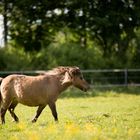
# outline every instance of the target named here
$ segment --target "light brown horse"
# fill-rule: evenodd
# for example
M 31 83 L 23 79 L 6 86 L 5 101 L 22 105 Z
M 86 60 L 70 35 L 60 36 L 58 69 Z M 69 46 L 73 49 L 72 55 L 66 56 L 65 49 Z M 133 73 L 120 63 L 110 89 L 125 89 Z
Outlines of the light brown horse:
M 89 88 L 89 84 L 85 81 L 81 72 L 79 68 L 77 67 L 59 67 L 45 73 L 44 75 L 35 76 L 17 75 L 10 75 L 3 79 L 1 85 L 1 94 L 0 101 L 1 107 L 0 111 L 1 119 L 2 123 L 5 123 L 5 114 L 8 109 L 10 113 L 14 120 L 14 121 L 18 122 L 19 120 L 15 113 L 14 114 L 14 110 L 18 103 L 29 106 L 38 106 L 38 109 L 35 116 L 32 121 L 32 122 L 36 122 L 43 109 L 47 106 L 48 104 L 52 112 L 52 114 L 56 122 L 58 120 L 55 102 L 62 91 L 66 90 L 68 87 L 72 85 L 82 90 L 83 91 L 87 91 Z

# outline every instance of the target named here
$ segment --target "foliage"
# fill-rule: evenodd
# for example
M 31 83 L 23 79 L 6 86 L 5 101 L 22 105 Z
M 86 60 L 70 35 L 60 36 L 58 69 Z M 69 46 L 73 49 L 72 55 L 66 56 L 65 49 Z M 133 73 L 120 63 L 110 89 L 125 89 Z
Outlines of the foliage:
M 78 66 L 83 69 L 90 68 L 95 68 L 99 67 L 99 60 L 100 62 L 102 61 L 100 53 L 101 52 L 95 51 L 94 52 L 95 48 L 84 48 L 80 49 L 78 44 L 75 44 L 71 43 L 69 44 L 62 44 L 59 46 L 50 46 L 48 49 L 48 53 L 50 65 L 52 67 L 60 65 L 73 65 Z
M 0 53 L 4 54 L 0 57 L 1 65 L 0 70 L 45 70 L 50 69 L 54 67 L 62 65 L 65 66 L 69 66 L 73 65 L 78 66 L 82 69 L 104 67 L 104 62 L 102 58 L 102 53 L 95 44 L 91 43 L 89 43 L 89 47 L 84 48 L 84 46 L 81 50 L 78 43 L 77 42 L 76 43 L 72 34 L 67 34 L 67 39 L 65 39 L 65 35 L 61 32 L 56 36 L 55 41 L 56 42 L 51 44 L 46 48 L 42 48 L 40 51 L 36 52 L 37 51 L 31 52 L 26 52 L 22 49 L 17 49 L 9 46 L 9 47 L 4 48 L 0 49 Z M 94 45 L 95 46 L 93 49 L 92 45 Z M 20 62 L 25 61 L 22 63 Z
M 127 49 L 130 40 L 134 38 L 135 34 L 134 29 L 140 25 L 140 9 L 140 2 L 137 0 L 131 0 L 127 1 L 123 0 L 110 0 L 106 1 L 96 0 L 85 0 L 81 1 L 77 0 L 59 1 L 52 1 L 44 0 L 40 1 L 36 0 L 28 0 L 16 1 L 18 0 L 13 1 L 9 0 L 5 1 L 3 0 L 1 3 L 1 7 L 5 8 L 4 7 L 5 4 L 7 4 L 7 16 L 10 23 L 9 28 L 9 34 L 12 40 L 14 40 L 22 47 L 29 51 L 34 50 L 38 50 L 42 47 L 45 47 L 43 43 L 48 44 L 53 41 L 52 39 L 57 31 L 61 31 L 64 27 L 68 27 L 79 36 L 79 40 L 81 41 L 81 45 L 86 46 L 87 38 L 93 39 L 97 39 L 101 46 L 106 56 L 110 53 L 115 52 L 119 54 L 123 54 Z
M 24 70 L 29 68 L 30 66 L 30 56 L 29 56 L 22 50 L 17 49 L 10 47 L 6 48 L 1 48 L 0 51 L 0 69 L 1 71 L 10 70 Z
M 132 63 L 133 61 L 132 66 L 133 67 L 139 68 L 140 56 L 139 58 L 140 54 L 140 29 L 137 29 L 137 32 L 135 40 L 133 40 L 132 44 L 133 48 L 131 52 L 131 54 L 134 54 L 132 58 Z M 130 56 L 129 57 L 130 59 Z
M 16 0 L 13 1 L 9 0 L 2 0 L 0 3 L 0 12 L 3 16 L 5 20 L 5 32 L 6 34 L 8 29 L 8 32 L 7 36 L 9 41 L 7 46 L 11 46 L 7 53 L 0 55 L 1 69 L 6 69 L 10 70 L 15 69 L 46 69 L 60 65 L 77 65 L 83 68 L 128 68 L 130 67 L 135 68 L 139 68 L 139 61 L 140 57 L 139 53 L 140 27 L 140 0 L 81 0 L 83 1 L 75 0 L 61 0 L 54 1 L 44 0 L 40 1 L 36 0 L 24 0 L 20 1 Z M 22 64 L 19 62 L 18 55 L 14 57 L 14 52 L 21 52 L 17 54 L 21 54 L 21 58 L 25 57 L 24 62 L 26 66 L 19 66 Z M 12 50 L 9 56 L 9 50 L 12 48 L 16 48 L 15 51 Z M 4 62 L 9 58 L 10 58 L 9 62 Z
M 84 47 L 80 48 L 78 43 L 74 42 L 70 41 L 72 40 L 65 42 L 62 37 L 60 41 L 55 43 L 50 44 L 47 48 L 42 48 L 40 51 L 36 52 L 26 52 L 22 49 L 10 47 L 1 48 L 0 51 L 0 71 L 10 70 L 14 70 L 18 71 L 23 70 L 46 70 L 59 66 L 78 66 L 82 69 L 88 69 L 117 68 L 128 68 L 133 66 L 133 68 L 138 68 L 139 66 L 138 61 L 135 61 L 136 57 L 139 57 L 135 54 L 139 53 L 135 50 L 132 54 L 131 52 L 131 48 L 128 54 L 128 58 L 125 63 L 124 63 L 114 56 L 109 56 L 105 58 L 103 57 L 103 53 L 96 43 L 89 43 L 88 47 Z
M 6 114 L 6 125 L 0 125 L 0 135 L 1 139 L 6 140 L 8 139 L 11 140 L 43 140 L 49 139 L 54 140 L 60 140 L 65 139 L 70 140 L 74 140 L 78 139 L 83 140 L 95 140 L 100 139 L 104 140 L 108 139 L 115 140 L 125 139 L 134 140 L 139 140 L 140 136 L 139 132 L 140 130 L 140 125 L 139 121 L 140 111 L 139 112 L 140 102 L 139 103 L 140 98 L 139 95 L 129 94 L 125 92 L 119 92 L 119 94 L 112 90 L 112 91 L 103 92 L 97 96 L 92 97 L 88 94 L 82 98 L 83 93 L 80 92 L 81 96 L 74 97 L 76 98 L 60 98 L 57 103 L 57 108 L 59 116 L 59 123 L 54 123 L 54 121 L 49 108 L 46 108 L 41 115 L 37 123 L 33 124 L 29 120 L 34 114 L 37 108 L 30 108 L 25 106 L 19 105 L 15 111 L 20 118 L 20 122 L 16 124 L 11 121 L 11 117 L 9 113 Z M 99 94 L 94 91 L 94 92 L 90 94 Z M 67 91 L 64 95 L 67 97 Z M 28 111 L 28 116 L 27 114 Z

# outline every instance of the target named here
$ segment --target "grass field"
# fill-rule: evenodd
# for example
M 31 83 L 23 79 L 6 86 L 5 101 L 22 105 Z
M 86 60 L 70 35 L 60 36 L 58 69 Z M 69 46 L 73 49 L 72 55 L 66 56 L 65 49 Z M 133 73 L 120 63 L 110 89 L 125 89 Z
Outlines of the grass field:
M 0 140 L 115 140 L 139 140 L 140 138 L 140 89 L 134 90 L 128 89 L 130 90 L 107 90 L 101 91 L 93 90 L 86 94 L 84 94 L 78 90 L 73 89 L 66 92 L 58 99 L 57 104 L 57 109 L 59 117 L 59 123 L 55 123 L 48 107 L 46 107 L 37 122 L 38 123 L 32 124 L 30 121 L 35 114 L 36 108 L 30 108 L 19 104 L 15 111 L 18 116 L 19 116 L 20 122 L 16 124 L 12 120 L 8 111 L 6 117 L 6 125 L 0 125 Z

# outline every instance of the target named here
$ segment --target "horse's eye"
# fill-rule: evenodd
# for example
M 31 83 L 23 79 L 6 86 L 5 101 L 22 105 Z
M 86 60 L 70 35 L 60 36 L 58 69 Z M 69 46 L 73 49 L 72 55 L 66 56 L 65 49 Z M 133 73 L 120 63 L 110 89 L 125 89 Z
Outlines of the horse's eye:
M 80 79 L 83 80 L 83 78 L 84 77 L 80 76 Z

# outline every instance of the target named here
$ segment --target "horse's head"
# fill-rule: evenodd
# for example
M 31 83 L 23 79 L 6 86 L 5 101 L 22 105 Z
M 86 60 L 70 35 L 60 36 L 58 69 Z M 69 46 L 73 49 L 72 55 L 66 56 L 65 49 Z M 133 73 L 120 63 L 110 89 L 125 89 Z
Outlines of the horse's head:
M 83 77 L 83 76 L 79 68 L 77 67 L 70 67 L 65 73 L 65 74 L 64 78 L 62 82 L 64 84 L 69 83 L 67 84 L 71 84 L 76 87 L 82 90 L 82 91 L 86 91 L 85 92 L 90 88 L 88 83 L 87 83 Z

